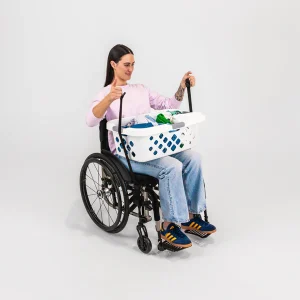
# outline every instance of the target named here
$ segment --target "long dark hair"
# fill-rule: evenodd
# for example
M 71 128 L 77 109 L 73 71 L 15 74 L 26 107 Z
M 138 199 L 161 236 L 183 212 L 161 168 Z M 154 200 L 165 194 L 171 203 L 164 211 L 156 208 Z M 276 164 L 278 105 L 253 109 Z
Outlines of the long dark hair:
M 110 84 L 112 83 L 114 76 L 114 71 L 110 63 L 111 61 L 115 61 L 113 62 L 118 63 L 124 55 L 129 54 L 134 54 L 132 50 L 126 46 L 121 44 L 116 44 L 110 51 L 108 57 L 107 63 L 106 80 L 104 86 L 105 87 Z

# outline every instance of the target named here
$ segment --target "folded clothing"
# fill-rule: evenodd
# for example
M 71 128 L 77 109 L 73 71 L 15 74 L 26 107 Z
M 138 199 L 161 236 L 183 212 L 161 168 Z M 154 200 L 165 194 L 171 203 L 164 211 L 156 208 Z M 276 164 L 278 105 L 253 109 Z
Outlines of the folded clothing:
M 146 117 L 149 122 L 151 122 L 154 126 L 159 125 L 154 118 L 149 115 L 144 116 Z
M 161 124 L 172 124 L 176 123 L 176 117 L 182 114 L 183 114 L 183 112 L 179 110 L 173 110 L 175 111 L 168 110 L 167 111 L 163 111 L 159 112 L 156 116 L 156 122 L 160 123 Z
M 121 127 L 126 128 L 127 128 L 131 127 L 137 123 L 135 122 L 137 122 L 135 118 L 132 119 L 125 125 Z
M 148 123 L 144 123 L 136 124 L 132 125 L 131 128 L 146 128 L 153 127 L 153 124 L 149 122 Z
M 141 115 L 133 118 L 126 124 L 123 126 L 121 127 L 126 128 L 144 128 L 156 126 L 159 124 L 149 115 L 144 115 L 146 116 Z
M 172 124 L 177 122 L 177 117 L 183 113 L 179 110 L 171 111 L 164 111 L 166 110 L 160 111 L 159 110 L 155 113 L 150 113 L 146 115 L 139 115 L 131 119 L 129 122 L 122 126 L 124 128 L 145 128 L 166 124 Z
M 167 118 L 166 118 L 164 114 L 161 113 L 157 115 L 156 120 L 157 123 L 166 124 L 172 124 L 171 120 Z

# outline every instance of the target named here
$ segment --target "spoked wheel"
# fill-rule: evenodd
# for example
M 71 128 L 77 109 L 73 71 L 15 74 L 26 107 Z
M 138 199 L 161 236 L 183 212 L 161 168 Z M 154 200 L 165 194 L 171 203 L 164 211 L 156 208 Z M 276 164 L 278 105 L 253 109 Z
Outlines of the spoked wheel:
M 125 226 L 128 220 L 129 210 L 129 203 L 126 189 L 125 188 L 124 182 L 102 154 L 95 154 L 87 158 L 82 167 L 80 175 L 80 188 L 83 202 L 89 215 L 96 225 L 107 232 L 114 233 L 120 232 Z

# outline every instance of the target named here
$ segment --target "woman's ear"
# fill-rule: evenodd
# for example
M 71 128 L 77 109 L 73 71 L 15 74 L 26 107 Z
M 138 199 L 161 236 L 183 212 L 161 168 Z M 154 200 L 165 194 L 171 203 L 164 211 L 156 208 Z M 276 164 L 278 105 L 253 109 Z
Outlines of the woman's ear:
M 116 67 L 116 63 L 114 61 L 110 61 L 111 66 L 114 70 Z

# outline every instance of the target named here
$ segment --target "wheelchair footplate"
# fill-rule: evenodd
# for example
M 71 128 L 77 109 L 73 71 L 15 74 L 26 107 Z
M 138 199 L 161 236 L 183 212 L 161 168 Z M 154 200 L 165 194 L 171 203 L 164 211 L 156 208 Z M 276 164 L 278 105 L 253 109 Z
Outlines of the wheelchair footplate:
M 166 241 L 160 241 L 158 245 L 158 250 L 161 251 L 168 250 L 172 252 L 177 252 L 182 250 L 186 248 L 180 247 L 178 247 L 173 245 Z
M 196 231 L 198 230 L 192 230 L 188 229 L 184 231 L 186 232 L 184 233 L 187 233 L 197 236 L 201 238 L 207 238 L 210 234 L 211 233 L 207 233 Z

